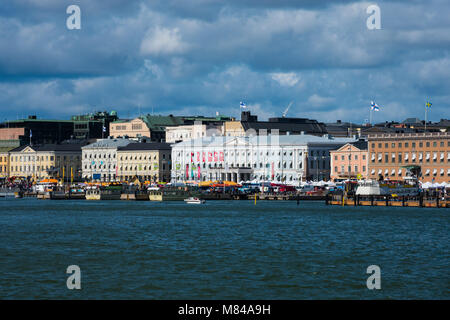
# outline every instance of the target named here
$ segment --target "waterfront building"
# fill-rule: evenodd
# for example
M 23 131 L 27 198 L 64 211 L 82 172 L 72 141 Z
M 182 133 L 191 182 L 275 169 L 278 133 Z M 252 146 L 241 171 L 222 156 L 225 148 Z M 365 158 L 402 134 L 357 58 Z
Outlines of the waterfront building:
M 169 182 L 170 180 L 171 148 L 169 143 L 131 143 L 122 147 L 118 147 L 117 154 L 117 164 L 118 168 L 117 175 L 117 179 L 124 181 L 128 181 L 137 177 L 140 181 L 163 182 Z
M 406 176 L 406 170 L 416 169 L 420 174 L 420 180 L 423 182 L 450 182 L 450 132 L 424 132 L 420 133 L 384 134 L 372 134 L 368 136 L 369 168 L 369 178 L 374 179 L 380 178 L 396 180 L 401 179 Z
M 166 127 L 166 143 L 172 143 L 184 141 L 192 139 L 206 137 L 215 135 L 219 136 L 223 135 L 223 124 L 205 124 L 200 121 L 195 121 L 194 125 L 185 125 L 173 127 Z
M 268 133 L 283 135 L 289 134 L 294 135 L 298 135 L 302 133 L 307 134 L 321 136 L 328 133 L 327 132 L 325 125 L 315 120 L 303 118 L 293 118 L 281 117 L 269 118 L 268 121 L 258 121 L 257 115 L 252 115 L 250 111 L 243 111 L 241 114 L 241 120 L 226 121 L 224 124 L 224 129 L 223 131 L 225 136 L 235 136 L 242 137 L 248 135 L 257 135 L 262 130 L 267 130 Z
M 0 140 L 14 140 L 19 141 L 19 145 L 26 145 L 31 143 L 32 145 L 57 144 L 72 137 L 74 130 L 74 122 L 67 120 L 51 120 L 39 119 L 35 116 L 29 116 L 27 119 L 15 120 L 5 122 L 0 124 Z
M 359 140 L 358 141 L 346 144 L 336 150 L 330 151 L 330 155 L 331 163 L 330 161 L 331 173 L 330 177 L 332 180 L 359 179 L 368 179 L 368 154 L 367 141 Z
M 330 166 L 329 151 L 355 140 L 348 138 L 333 138 L 329 136 L 320 137 L 311 135 L 282 135 L 272 134 L 268 135 L 262 130 L 258 135 L 241 137 L 217 136 L 195 139 L 178 143 L 172 145 L 172 182 L 191 180 L 201 181 L 212 180 L 228 180 L 237 182 L 246 181 L 269 181 L 296 185 L 306 180 L 328 180 L 330 175 Z
M 118 116 L 116 111 L 106 112 L 108 111 L 99 111 L 95 112 L 81 115 L 76 115 L 71 117 L 71 122 L 72 120 L 74 124 L 73 139 L 83 140 L 96 139 L 108 137 L 109 133 L 110 123 L 118 120 Z
M 81 175 L 81 150 L 82 144 L 61 144 L 29 145 L 21 146 L 9 151 L 9 175 L 31 179 L 36 181 L 45 178 L 63 179 L 68 182 L 72 180 L 75 181 L 80 181 Z
M 9 155 L 8 151 L 0 151 L 0 178 L 4 178 L 9 177 Z
M 346 137 L 361 136 L 362 131 L 364 128 L 362 125 L 349 122 L 343 122 L 340 120 L 335 121 L 337 122 L 331 123 L 325 123 L 325 128 L 326 126 L 327 133 L 335 137 Z M 368 127 L 367 125 L 366 128 Z
M 148 137 L 152 141 L 161 142 L 166 140 L 166 128 L 189 125 L 193 125 L 197 121 L 201 121 L 203 124 L 208 125 L 220 126 L 225 121 L 232 120 L 228 117 L 219 115 L 215 117 L 191 116 L 175 116 L 171 115 L 167 116 L 155 115 L 145 115 L 129 120 L 120 120 L 110 124 L 110 135 L 113 137 Z
M 109 138 L 107 139 L 100 139 L 93 143 L 82 147 L 82 175 L 83 179 L 91 180 L 112 181 L 116 181 L 118 174 L 117 151 L 119 147 L 124 147 L 131 143 L 136 143 L 136 141 L 122 138 Z

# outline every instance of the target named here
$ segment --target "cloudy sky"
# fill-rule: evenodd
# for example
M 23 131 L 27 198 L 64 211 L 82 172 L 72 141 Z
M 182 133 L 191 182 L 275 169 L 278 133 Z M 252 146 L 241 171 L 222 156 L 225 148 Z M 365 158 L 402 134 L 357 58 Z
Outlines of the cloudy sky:
M 374 115 L 375 121 L 402 120 L 408 117 L 424 117 L 425 104 L 428 99 L 434 104 L 428 119 L 450 118 L 450 0 L 349 1 L 301 0 L 181 0 L 2 0 L 0 7 L 0 106 L 2 120 L 36 114 L 43 118 L 62 118 L 99 109 L 116 110 L 122 118 L 144 113 L 190 115 L 212 115 L 216 113 L 237 116 L 241 99 L 263 119 L 272 116 L 280 116 L 288 104 L 293 101 L 288 116 L 308 117 L 324 121 L 346 120 L 362 122 L 369 117 L 370 100 L 375 100 L 382 110 Z M 81 10 L 81 30 L 69 30 L 66 26 L 67 6 L 77 4 Z M 369 14 L 365 11 L 370 4 L 377 4 L 381 10 L 381 30 L 369 30 L 366 24 Z

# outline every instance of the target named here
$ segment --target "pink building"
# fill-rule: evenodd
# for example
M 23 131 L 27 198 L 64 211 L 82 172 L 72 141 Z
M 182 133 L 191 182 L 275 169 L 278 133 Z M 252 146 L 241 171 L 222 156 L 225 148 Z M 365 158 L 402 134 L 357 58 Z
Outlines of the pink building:
M 367 179 L 369 174 L 368 169 L 368 146 L 367 141 L 361 140 L 353 143 L 349 143 L 336 150 L 330 152 L 331 163 L 330 161 L 331 171 L 330 177 L 332 180 L 353 179 L 358 178 Z

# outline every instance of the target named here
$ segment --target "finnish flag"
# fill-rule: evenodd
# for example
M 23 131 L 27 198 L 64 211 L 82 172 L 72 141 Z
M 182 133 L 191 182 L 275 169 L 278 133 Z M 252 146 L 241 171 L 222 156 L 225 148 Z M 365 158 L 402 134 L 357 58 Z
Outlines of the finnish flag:
M 106 132 L 106 128 L 107 127 L 103 126 L 103 132 Z
M 379 106 L 375 103 L 373 102 L 375 101 L 371 101 L 371 109 L 374 111 L 379 111 Z

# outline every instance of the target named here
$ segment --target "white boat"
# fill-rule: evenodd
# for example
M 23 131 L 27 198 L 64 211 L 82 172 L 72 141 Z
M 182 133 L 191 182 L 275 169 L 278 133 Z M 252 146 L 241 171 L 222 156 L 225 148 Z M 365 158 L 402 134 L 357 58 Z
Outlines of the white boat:
M 206 202 L 205 200 L 200 199 L 196 197 L 190 197 L 186 199 L 183 200 L 187 203 L 192 204 L 202 204 Z
M 419 187 L 416 179 L 406 179 L 403 181 L 380 181 L 370 180 L 360 181 L 356 190 L 356 195 L 367 196 L 378 195 L 382 195 L 413 196 L 417 196 L 419 193 Z

